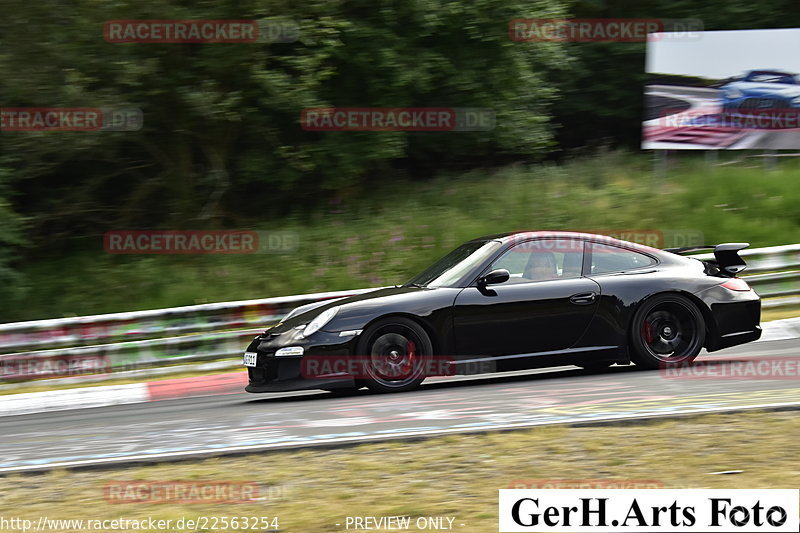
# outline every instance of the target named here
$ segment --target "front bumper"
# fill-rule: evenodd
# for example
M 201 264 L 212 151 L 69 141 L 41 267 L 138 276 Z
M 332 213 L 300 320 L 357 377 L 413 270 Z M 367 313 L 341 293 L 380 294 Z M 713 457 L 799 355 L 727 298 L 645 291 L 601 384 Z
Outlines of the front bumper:
M 351 388 L 355 387 L 355 379 L 350 375 L 345 373 L 305 376 L 303 361 L 304 357 L 330 356 L 335 357 L 349 356 L 355 353 L 358 338 L 356 335 L 343 337 L 337 332 L 319 331 L 307 338 L 302 337 L 301 330 L 290 330 L 279 333 L 271 333 L 269 329 L 265 334 L 258 336 L 246 350 L 257 354 L 255 367 L 247 367 L 249 381 L 244 390 L 252 393 L 281 392 L 301 390 Z M 288 356 L 276 357 L 275 353 L 280 347 L 297 346 L 303 347 L 305 354 L 298 356 Z

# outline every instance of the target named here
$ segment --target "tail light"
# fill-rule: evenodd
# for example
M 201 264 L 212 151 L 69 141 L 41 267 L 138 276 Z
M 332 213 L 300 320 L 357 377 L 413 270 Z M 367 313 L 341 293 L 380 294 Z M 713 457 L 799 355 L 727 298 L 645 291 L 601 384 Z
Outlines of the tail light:
M 733 291 L 747 291 L 752 290 L 748 284 L 744 279 L 740 278 L 732 278 L 725 282 L 721 284 L 721 286 Z

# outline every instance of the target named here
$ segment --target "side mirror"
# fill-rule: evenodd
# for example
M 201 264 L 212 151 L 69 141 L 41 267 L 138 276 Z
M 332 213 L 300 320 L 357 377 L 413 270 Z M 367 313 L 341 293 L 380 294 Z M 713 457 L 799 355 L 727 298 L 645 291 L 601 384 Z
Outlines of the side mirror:
M 490 272 L 484 276 L 478 279 L 478 285 L 483 286 L 498 284 L 504 283 L 510 279 L 510 274 L 508 270 L 504 269 L 497 269 Z

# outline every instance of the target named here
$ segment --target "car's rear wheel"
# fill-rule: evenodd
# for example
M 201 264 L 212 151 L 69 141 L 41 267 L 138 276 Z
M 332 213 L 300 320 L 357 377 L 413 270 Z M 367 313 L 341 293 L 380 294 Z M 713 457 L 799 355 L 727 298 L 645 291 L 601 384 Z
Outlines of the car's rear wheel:
M 360 366 L 365 374 L 363 383 L 370 389 L 379 392 L 401 392 L 416 389 L 424 379 L 426 371 L 433 352 L 432 342 L 426 332 L 418 323 L 404 317 L 388 317 L 378 321 L 372 325 L 362 334 L 358 350 L 358 356 L 364 359 Z
M 655 296 L 646 301 L 635 315 L 630 333 L 632 350 L 631 357 L 636 364 L 645 368 L 655 369 L 669 365 L 690 363 L 696 358 L 703 346 L 705 339 L 705 323 L 702 314 L 695 304 L 685 297 L 677 294 L 664 294 Z

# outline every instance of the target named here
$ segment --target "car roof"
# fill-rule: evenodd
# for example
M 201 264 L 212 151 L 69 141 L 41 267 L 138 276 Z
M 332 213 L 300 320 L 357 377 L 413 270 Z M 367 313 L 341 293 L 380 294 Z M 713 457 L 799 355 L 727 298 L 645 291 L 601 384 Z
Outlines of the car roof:
M 747 77 L 754 74 L 762 74 L 775 75 L 795 77 L 797 75 L 788 71 L 772 70 L 752 70 L 747 73 Z
M 604 235 L 582 232 L 545 230 L 532 231 L 517 231 L 490 235 L 474 239 L 471 242 L 481 241 L 482 242 L 494 240 L 504 243 L 535 238 L 571 238 L 600 241 L 603 243 L 630 248 L 653 254 L 664 254 L 662 250 L 633 242 L 627 241 Z

